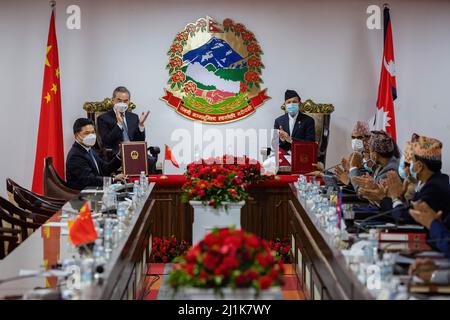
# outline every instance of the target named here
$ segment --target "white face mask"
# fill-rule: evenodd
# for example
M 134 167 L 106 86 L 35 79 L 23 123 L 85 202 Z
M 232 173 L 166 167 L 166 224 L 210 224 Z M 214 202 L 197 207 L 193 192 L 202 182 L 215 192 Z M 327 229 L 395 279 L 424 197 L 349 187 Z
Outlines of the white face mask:
M 360 139 L 352 139 L 352 150 L 356 152 L 361 152 L 361 154 L 364 150 L 364 145 L 362 140 Z
M 84 137 L 82 141 L 85 146 L 91 147 L 95 145 L 96 141 L 96 134 L 90 134 L 85 137 Z
M 119 112 L 122 113 L 126 112 L 126 111 L 128 108 L 128 104 L 121 102 L 114 104 L 114 110 Z

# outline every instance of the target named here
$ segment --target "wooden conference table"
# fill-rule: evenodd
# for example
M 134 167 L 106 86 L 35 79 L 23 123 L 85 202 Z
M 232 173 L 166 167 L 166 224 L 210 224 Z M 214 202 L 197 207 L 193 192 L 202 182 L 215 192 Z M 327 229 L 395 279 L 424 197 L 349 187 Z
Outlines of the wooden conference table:
M 309 214 L 299 202 L 293 182 L 297 180 L 297 176 L 277 176 L 274 180 L 250 187 L 250 193 L 253 198 L 242 208 L 241 227 L 268 240 L 287 237 L 291 239 L 294 256 L 294 266 L 306 297 L 310 299 L 369 299 L 373 298 L 348 267 L 342 254 L 325 240 L 325 236 Z M 192 238 L 192 229 L 193 213 L 190 205 L 181 203 L 180 197 L 184 176 L 167 176 L 155 175 L 149 176 L 150 186 L 141 207 L 137 209 L 131 221 L 129 228 L 108 261 L 103 276 L 105 280 L 103 285 L 96 285 L 83 289 L 80 299 L 140 299 L 143 294 L 142 286 L 149 261 L 152 236 L 167 236 L 174 235 L 189 242 Z M 38 270 L 56 265 L 73 255 L 67 234 L 62 233 L 60 227 L 42 226 L 0 263 L 0 280 L 17 276 L 20 270 Z M 0 283 L 0 299 L 17 298 L 36 287 L 54 287 L 58 285 L 55 278 L 34 277 L 25 279 Z M 68 202 L 74 209 L 81 208 L 82 203 L 78 198 Z M 63 211 L 59 211 L 51 218 L 52 222 L 60 221 Z

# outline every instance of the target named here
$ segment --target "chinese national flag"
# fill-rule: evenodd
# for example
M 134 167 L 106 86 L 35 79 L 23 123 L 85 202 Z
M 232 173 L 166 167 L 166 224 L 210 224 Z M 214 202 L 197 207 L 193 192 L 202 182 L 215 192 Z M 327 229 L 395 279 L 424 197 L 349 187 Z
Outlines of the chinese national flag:
M 83 244 L 88 243 L 95 241 L 98 237 L 92 218 L 89 204 L 87 201 L 80 210 L 80 213 L 77 218 L 73 223 L 69 230 L 70 239 L 72 243 L 76 246 Z
M 165 145 L 165 160 L 170 160 L 175 167 L 179 168 L 179 165 L 174 156 L 169 146 L 167 145 Z
M 388 7 L 384 7 L 384 46 L 378 94 L 377 104 L 377 113 L 374 119 L 374 129 L 386 131 L 395 141 L 396 139 L 396 130 L 394 106 L 394 101 L 397 97 L 397 92 L 395 68 L 395 63 L 391 22 L 390 17 L 390 11 Z
M 43 182 L 44 160 L 47 157 L 53 157 L 53 163 L 58 174 L 64 178 L 64 151 L 63 140 L 62 119 L 59 64 L 54 11 L 52 11 L 46 51 L 46 56 L 44 70 L 44 76 L 40 112 L 40 116 L 33 177 L 32 190 L 37 193 L 43 194 Z

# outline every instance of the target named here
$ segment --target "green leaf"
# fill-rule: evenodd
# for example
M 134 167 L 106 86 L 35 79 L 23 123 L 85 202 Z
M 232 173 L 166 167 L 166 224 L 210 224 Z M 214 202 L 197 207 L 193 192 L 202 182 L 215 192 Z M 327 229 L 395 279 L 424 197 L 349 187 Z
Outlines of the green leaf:
M 172 83 L 171 88 L 173 89 L 175 87 L 176 83 Z

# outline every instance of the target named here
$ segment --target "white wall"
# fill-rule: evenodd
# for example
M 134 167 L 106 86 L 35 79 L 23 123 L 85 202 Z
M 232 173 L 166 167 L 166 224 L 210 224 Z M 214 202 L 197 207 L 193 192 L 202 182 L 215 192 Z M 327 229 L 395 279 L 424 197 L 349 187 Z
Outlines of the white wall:
M 71 129 L 73 121 L 84 114 L 82 102 L 102 99 L 110 95 L 113 88 L 123 84 L 131 89 L 134 102 L 140 107 L 138 112 L 150 109 L 152 114 L 146 126 L 149 143 L 157 145 L 170 144 L 170 133 L 177 128 L 193 129 L 193 123 L 177 114 L 160 100 L 168 77 L 165 67 L 167 60 L 166 53 L 175 34 L 187 24 L 203 16 L 209 15 L 220 21 L 228 17 L 245 24 L 256 36 L 264 50 L 263 61 L 266 67 L 263 73 L 264 84 L 272 98 L 253 115 L 241 121 L 213 128 L 271 128 L 275 117 L 279 115 L 285 88 L 296 88 L 303 98 L 311 98 L 318 102 L 332 102 L 337 110 L 332 114 L 331 137 L 328 154 L 328 164 L 333 165 L 349 150 L 350 132 L 355 120 L 369 118 L 373 115 L 377 92 L 382 49 L 382 31 L 366 29 L 366 6 L 383 2 L 356 0 L 350 1 L 236 1 L 185 1 L 181 0 L 149 1 L 138 0 L 116 1 L 58 0 L 56 20 L 60 59 L 65 147 L 66 154 L 73 140 Z M 413 131 L 441 139 L 444 143 L 444 170 L 450 170 L 450 120 L 450 1 L 393 1 L 391 3 L 397 73 L 398 97 L 396 104 L 398 139 L 401 147 Z M 43 67 L 49 20 L 48 0 L 1 0 L 0 5 L 0 80 L 2 111 L 0 118 L 0 194 L 5 195 L 5 177 L 11 177 L 26 187 L 31 186 L 42 87 Z M 82 12 L 82 30 L 68 30 L 65 25 L 67 15 L 64 10 L 71 4 L 80 5 Z

